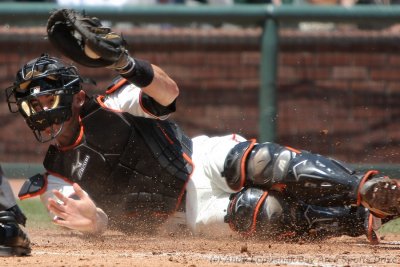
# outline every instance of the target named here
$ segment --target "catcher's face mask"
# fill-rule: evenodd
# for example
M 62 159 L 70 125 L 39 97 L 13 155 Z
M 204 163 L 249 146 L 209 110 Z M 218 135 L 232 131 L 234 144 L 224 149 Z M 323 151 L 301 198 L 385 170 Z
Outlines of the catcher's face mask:
M 81 79 L 77 72 L 75 67 L 66 67 L 58 60 L 47 55 L 42 56 L 29 62 L 21 69 L 17 73 L 17 78 L 13 85 L 6 89 L 6 94 L 9 110 L 13 113 L 20 112 L 23 116 L 27 124 L 32 130 L 37 140 L 41 142 L 46 142 L 55 138 L 62 130 L 64 122 L 71 118 L 72 112 L 71 108 L 74 94 L 78 92 L 81 88 Z

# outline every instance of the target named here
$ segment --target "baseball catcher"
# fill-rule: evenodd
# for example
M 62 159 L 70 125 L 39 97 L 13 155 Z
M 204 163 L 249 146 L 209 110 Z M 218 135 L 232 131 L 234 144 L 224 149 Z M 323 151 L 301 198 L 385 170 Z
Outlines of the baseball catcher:
M 117 77 L 102 95 L 92 96 L 82 88 L 84 80 L 74 66 L 67 65 L 57 58 L 44 54 L 25 64 L 17 73 L 15 83 L 7 89 L 7 99 L 11 113 L 19 111 L 39 142 L 52 141 L 43 162 L 47 172 L 30 177 L 19 192 L 21 198 L 39 195 L 58 225 L 92 234 L 100 234 L 109 227 L 133 230 L 154 229 L 183 214 L 184 222 L 192 232 L 213 235 L 238 233 L 242 235 L 263 238 L 302 237 L 321 238 L 344 234 L 354 236 L 365 234 L 372 243 L 378 241 L 375 231 L 380 224 L 399 215 L 400 190 L 398 181 L 381 175 L 377 171 L 359 172 L 334 159 L 272 143 L 258 143 L 235 134 L 214 137 L 204 136 L 188 138 L 179 126 L 167 118 L 175 111 L 179 89 L 175 82 L 159 67 L 131 56 L 122 36 L 101 25 L 99 20 L 68 9 L 54 11 L 48 22 L 47 28 L 49 40 L 67 57 L 84 66 L 94 68 L 107 68 L 116 73 Z

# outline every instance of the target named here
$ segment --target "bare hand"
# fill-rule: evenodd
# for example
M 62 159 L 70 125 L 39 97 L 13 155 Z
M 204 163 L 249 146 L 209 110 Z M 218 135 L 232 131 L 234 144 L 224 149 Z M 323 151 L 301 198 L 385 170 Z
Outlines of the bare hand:
M 55 224 L 83 232 L 90 233 L 94 233 L 98 232 L 97 225 L 98 225 L 97 218 L 98 218 L 97 214 L 98 210 L 96 206 L 89 196 L 86 194 L 78 184 L 74 183 L 73 187 L 75 194 L 79 199 L 76 200 L 65 196 L 57 190 L 52 191 L 58 200 L 49 197 L 48 206 L 49 211 L 56 215 L 53 221 Z

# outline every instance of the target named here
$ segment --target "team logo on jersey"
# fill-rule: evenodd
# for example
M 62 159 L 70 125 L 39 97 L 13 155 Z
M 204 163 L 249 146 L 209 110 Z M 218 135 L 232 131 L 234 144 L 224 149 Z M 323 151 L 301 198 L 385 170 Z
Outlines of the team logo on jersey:
M 78 180 L 82 180 L 81 179 L 84 173 L 88 163 L 90 159 L 90 157 L 89 155 L 85 155 L 84 159 L 81 162 L 80 157 L 80 151 L 78 151 L 76 161 L 76 163 L 72 165 L 72 169 L 71 172 L 73 176 L 76 172 L 76 176 L 78 177 Z

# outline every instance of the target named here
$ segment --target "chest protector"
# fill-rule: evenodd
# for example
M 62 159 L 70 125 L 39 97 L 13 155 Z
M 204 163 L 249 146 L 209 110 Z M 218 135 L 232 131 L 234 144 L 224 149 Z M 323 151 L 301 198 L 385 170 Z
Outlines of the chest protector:
M 183 133 L 177 125 L 171 122 L 134 116 L 128 113 L 112 111 L 101 106 L 96 99 L 93 98 L 85 103 L 81 117 L 83 135 L 81 141 L 72 148 L 63 151 L 52 145 L 50 146 L 44 161 L 44 167 L 51 173 L 57 174 L 81 185 L 90 195 L 98 207 L 102 208 L 109 216 L 111 221 L 113 217 L 118 217 L 117 224 L 121 216 L 129 216 L 129 220 L 142 221 L 157 217 L 157 221 L 162 221 L 177 209 L 182 199 L 186 185 L 193 168 L 191 161 L 192 142 Z

